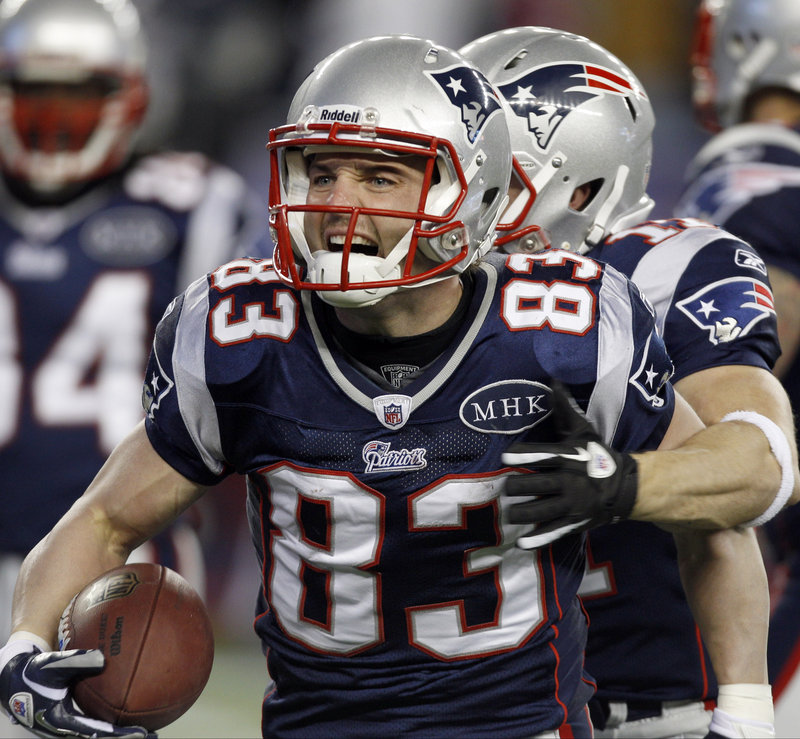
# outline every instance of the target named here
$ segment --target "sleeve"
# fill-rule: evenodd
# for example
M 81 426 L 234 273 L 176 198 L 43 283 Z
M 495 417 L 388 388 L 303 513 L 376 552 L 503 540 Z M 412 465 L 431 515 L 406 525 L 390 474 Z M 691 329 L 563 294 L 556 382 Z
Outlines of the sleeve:
M 204 485 L 216 484 L 231 472 L 221 453 L 220 431 L 214 401 L 205 379 L 206 318 L 208 311 L 208 283 L 205 277 L 194 283 L 168 307 L 156 330 L 144 382 L 143 399 L 146 433 L 156 452 L 169 464 L 187 478 Z
M 533 273 L 540 294 L 539 311 L 546 316 L 535 335 L 535 360 L 547 374 L 562 381 L 605 441 L 622 451 L 656 448 L 670 425 L 674 408 L 674 394 L 669 383 L 673 368 L 663 341 L 657 332 L 653 308 L 636 285 L 612 265 L 556 249 L 532 255 L 512 254 L 506 262 L 517 275 L 527 271 L 527 262 L 544 262 L 546 270 Z
M 656 326 L 653 308 L 636 285 L 613 267 L 606 265 L 600 297 L 600 314 L 597 379 L 587 406 L 587 415 L 606 441 L 622 451 L 644 450 L 656 448 L 669 427 L 674 409 L 674 391 L 669 381 L 673 374 L 673 364 Z
M 746 365 L 771 369 L 780 354 L 774 302 L 765 264 L 757 252 L 745 242 L 724 235 L 707 244 L 695 254 L 678 280 L 671 303 L 666 311 L 663 333 L 670 354 L 676 366 L 676 380 L 706 368 L 725 365 Z

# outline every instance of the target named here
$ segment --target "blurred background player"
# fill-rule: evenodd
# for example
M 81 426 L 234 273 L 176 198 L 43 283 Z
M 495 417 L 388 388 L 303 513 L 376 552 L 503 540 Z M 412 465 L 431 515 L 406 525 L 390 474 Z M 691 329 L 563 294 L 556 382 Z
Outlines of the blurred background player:
M 266 230 L 266 212 L 238 175 L 197 153 L 163 153 L 146 156 L 134 148 L 148 105 L 146 48 L 136 9 L 125 0 L 26 0 L 0 3 L 0 376 L 0 465 L 4 471 L 3 514 L 0 518 L 0 635 L 8 635 L 12 589 L 21 559 L 81 494 L 117 442 L 141 419 L 141 378 L 155 326 L 173 296 L 191 280 L 238 254 L 250 253 Z M 206 583 L 193 514 L 133 557 L 156 560 L 180 570 L 202 593 Z
M 716 222 L 754 246 L 767 267 L 774 294 L 782 354 L 774 369 L 787 391 L 795 409 L 800 408 L 800 256 L 798 237 L 800 230 L 800 4 L 791 0 L 717 0 L 699 4 L 692 60 L 694 106 L 698 121 L 715 136 L 701 149 L 687 171 L 687 187 L 676 211 Z M 800 691 L 791 700 L 782 698 L 800 663 L 800 507 L 789 509 L 762 529 L 762 542 L 770 569 L 773 603 L 768 652 L 769 673 L 776 700 L 776 725 L 796 731 L 800 721 Z M 784 719 L 785 712 L 794 710 L 794 720 Z
M 485 72 L 511 105 L 510 127 L 517 166 L 517 184 L 512 187 L 512 201 L 498 228 L 498 243 L 503 251 L 537 252 L 548 243 L 606 261 L 633 278 L 655 306 L 657 322 L 675 366 L 675 384 L 707 424 L 714 424 L 733 411 L 747 410 L 785 452 L 785 484 L 765 519 L 774 514 L 796 489 L 796 458 L 791 458 L 793 430 L 789 400 L 769 370 L 778 354 L 775 317 L 762 261 L 748 245 L 717 228 L 685 220 L 646 222 L 653 203 L 646 192 L 651 160 L 654 114 L 644 91 L 634 74 L 614 56 L 584 37 L 546 28 L 523 27 L 491 33 L 461 50 Z M 742 632 L 750 636 L 747 661 L 731 661 L 730 642 L 708 644 L 724 689 L 719 705 L 755 733 L 740 736 L 771 736 L 772 709 L 765 670 L 767 587 L 753 528 L 710 535 L 669 534 L 649 524 L 629 521 L 589 533 L 589 559 L 581 594 L 590 617 L 587 670 L 599 683 L 593 711 L 599 737 L 705 737 L 717 686 L 680 580 L 713 576 L 718 605 L 692 602 L 701 627 L 707 632 L 709 613 L 729 620 L 726 638 L 741 640 Z M 710 321 L 697 309 L 704 302 L 711 302 L 716 312 Z M 694 569 L 698 552 L 713 563 L 705 570 Z M 752 711 L 741 693 L 754 695 L 760 709 Z M 726 725 L 722 710 L 715 712 L 715 728 Z M 748 592 L 739 592 L 743 577 L 749 580 Z

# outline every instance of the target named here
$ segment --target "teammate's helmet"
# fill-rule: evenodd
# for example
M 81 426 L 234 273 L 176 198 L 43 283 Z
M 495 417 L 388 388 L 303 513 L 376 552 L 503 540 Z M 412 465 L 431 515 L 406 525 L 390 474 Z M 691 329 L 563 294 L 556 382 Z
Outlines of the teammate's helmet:
M 0 166 L 7 175 L 21 180 L 37 192 L 52 193 L 113 171 L 129 153 L 134 135 L 145 113 L 147 101 L 145 78 L 146 53 L 136 9 L 126 0 L 4 0 L 0 5 Z
M 418 286 L 461 272 L 491 248 L 494 229 L 506 196 L 512 167 L 509 134 L 500 98 L 481 72 L 455 52 L 429 40 L 400 35 L 369 38 L 346 46 L 319 63 L 297 92 L 288 113 L 288 124 L 270 131 L 270 223 L 276 244 L 275 265 L 282 280 L 301 289 L 318 290 L 325 301 L 340 306 L 368 306 L 401 288 Z M 425 181 L 416 211 L 382 210 L 343 205 L 308 205 L 308 157 L 319 151 L 357 152 L 395 157 L 411 155 L 426 158 Z M 363 254 L 352 242 L 358 216 L 404 218 L 413 224 L 386 257 Z M 344 245 L 334 250 L 311 250 L 303 231 L 304 214 L 309 212 L 345 214 L 350 220 Z
M 645 220 L 654 204 L 646 193 L 651 163 L 654 115 L 646 94 L 634 74 L 612 54 L 584 37 L 544 27 L 519 27 L 488 34 L 461 49 L 461 53 L 476 64 L 505 97 L 511 111 L 509 125 L 521 193 L 512 202 L 499 223 L 497 245 L 509 251 L 536 251 L 546 242 L 530 230 L 533 223 L 543 227 L 552 246 L 584 253 L 608 234 Z M 569 206 L 575 188 L 587 184 L 591 195 L 579 210 Z
M 800 3 L 796 0 L 701 0 L 698 10 L 691 57 L 693 85 L 693 102 L 698 121 L 708 130 L 715 132 L 742 121 L 747 96 L 762 88 L 783 88 L 800 94 Z

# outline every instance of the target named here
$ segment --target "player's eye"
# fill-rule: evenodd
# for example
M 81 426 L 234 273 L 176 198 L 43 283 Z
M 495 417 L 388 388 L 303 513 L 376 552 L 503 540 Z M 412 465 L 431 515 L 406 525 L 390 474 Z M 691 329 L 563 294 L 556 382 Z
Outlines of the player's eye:
M 324 188 L 329 187 L 334 183 L 334 177 L 327 173 L 320 173 L 318 174 L 313 174 L 309 177 L 311 186 L 317 188 Z

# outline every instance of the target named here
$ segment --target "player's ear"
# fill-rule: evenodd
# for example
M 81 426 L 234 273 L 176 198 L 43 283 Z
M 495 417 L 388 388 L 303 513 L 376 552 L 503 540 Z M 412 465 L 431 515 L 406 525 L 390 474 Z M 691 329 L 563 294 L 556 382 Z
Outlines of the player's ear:
M 588 204 L 596 190 L 593 182 L 585 183 L 575 188 L 570 199 L 569 206 L 572 210 L 581 211 Z

